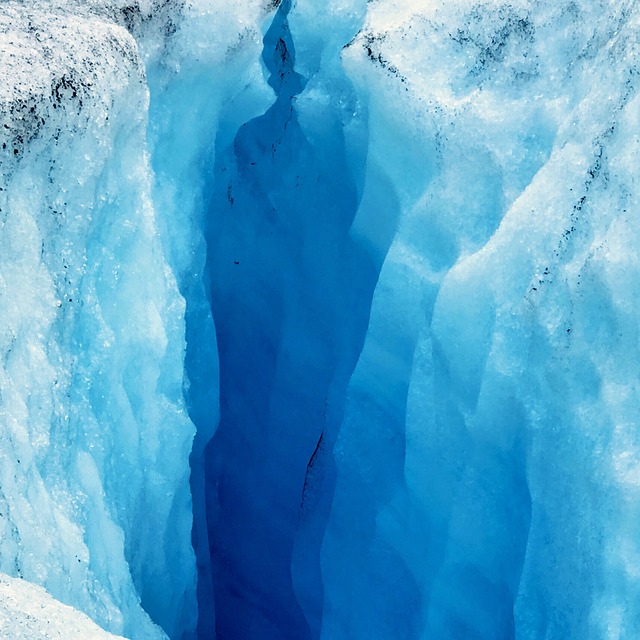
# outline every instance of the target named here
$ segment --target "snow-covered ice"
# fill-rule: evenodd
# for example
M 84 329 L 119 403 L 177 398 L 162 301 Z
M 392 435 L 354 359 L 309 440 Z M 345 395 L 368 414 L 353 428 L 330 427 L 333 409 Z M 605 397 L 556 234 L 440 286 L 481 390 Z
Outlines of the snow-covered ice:
M 633 640 L 640 636 L 640 454 L 638 438 L 640 400 L 639 213 L 640 191 L 639 5 L 631 0 L 326 0 L 90 0 L 6 0 L 0 14 L 0 245 L 0 571 L 43 587 L 111 632 L 136 640 L 359 640 L 484 638 Z M 3 578 L 1 588 L 18 594 L 35 587 Z

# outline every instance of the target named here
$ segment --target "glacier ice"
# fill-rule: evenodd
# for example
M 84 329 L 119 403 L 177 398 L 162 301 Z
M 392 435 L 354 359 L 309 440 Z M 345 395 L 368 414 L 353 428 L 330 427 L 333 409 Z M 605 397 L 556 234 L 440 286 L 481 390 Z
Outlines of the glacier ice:
M 634 294 L 635 255 L 619 242 L 633 243 L 637 133 L 637 10 L 622 2 L 596 8 L 592 3 L 434 3 L 426 10 L 385 2 L 372 4 L 360 38 L 345 55 L 345 65 L 382 114 L 377 152 L 392 179 L 403 212 L 374 296 L 367 339 L 350 384 L 347 406 L 334 453 L 338 468 L 335 498 L 322 552 L 327 602 L 323 637 L 635 638 L 639 621 L 634 605 L 634 527 L 626 528 L 636 500 L 633 399 L 636 389 Z M 360 535 L 344 543 L 356 526 Z
M 638 517 L 638 192 L 640 103 L 637 95 L 640 10 L 632 0 L 326 0 L 90 0 L 8 0 L 0 14 L 0 106 L 0 572 L 40 585 L 111 632 L 138 640 L 282 640 L 516 638 L 634 639 L 640 634 Z M 2 577 L 13 598 L 35 587 Z
M 184 303 L 161 249 L 146 140 L 147 89 L 144 69 L 135 39 L 123 28 L 97 12 L 6 2 L 0 16 L 0 54 L 4 71 L 12 80 L 1 88 L 2 129 L 0 317 L 2 454 L 0 497 L 0 570 L 45 586 L 55 597 L 82 610 L 111 631 L 137 638 L 166 638 L 148 614 L 172 634 L 195 616 L 194 554 L 190 544 L 191 518 L 188 457 L 194 429 L 185 409 L 183 395 Z

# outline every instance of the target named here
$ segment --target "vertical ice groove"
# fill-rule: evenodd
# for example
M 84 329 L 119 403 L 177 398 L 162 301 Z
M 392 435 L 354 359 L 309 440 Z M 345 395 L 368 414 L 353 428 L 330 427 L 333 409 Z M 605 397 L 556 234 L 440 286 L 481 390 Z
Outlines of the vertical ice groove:
M 310 4 L 282 2 L 265 34 L 263 60 L 276 100 L 262 116 L 246 122 L 234 132 L 227 149 L 217 148 L 213 199 L 210 211 L 208 254 L 212 304 L 220 359 L 221 422 L 206 453 L 207 496 L 216 608 L 216 625 L 219 637 L 319 638 L 323 593 L 318 557 L 332 484 L 332 470 L 325 445 L 331 448 L 349 376 L 362 343 L 378 267 L 365 248 L 348 234 L 358 206 L 366 148 L 366 113 L 340 67 L 339 52 L 357 31 L 357 7 L 344 26 L 338 5 L 325 7 L 345 33 L 336 39 L 328 29 L 326 39 L 307 38 L 319 13 Z M 320 58 L 326 48 L 326 66 L 311 68 L 307 62 Z M 298 71 L 298 55 L 305 57 L 303 78 Z
M 266 16 L 262 1 L 230 4 L 221 0 L 190 0 L 184 4 L 177 29 L 169 37 L 164 53 L 146 66 L 151 93 L 149 132 L 155 178 L 154 203 L 163 214 L 159 224 L 169 261 L 176 274 L 179 288 L 186 301 L 185 393 L 190 416 L 197 428 L 191 458 L 191 487 L 194 515 L 192 539 L 197 558 L 198 586 L 198 638 L 213 637 L 215 630 L 215 607 L 208 535 L 205 496 L 204 451 L 217 426 L 219 417 L 217 344 L 208 291 L 206 224 L 206 210 L 212 188 L 210 175 L 216 148 L 228 144 L 230 134 L 244 122 L 264 111 L 272 100 L 272 94 L 262 76 L 260 57 L 262 46 L 261 28 Z

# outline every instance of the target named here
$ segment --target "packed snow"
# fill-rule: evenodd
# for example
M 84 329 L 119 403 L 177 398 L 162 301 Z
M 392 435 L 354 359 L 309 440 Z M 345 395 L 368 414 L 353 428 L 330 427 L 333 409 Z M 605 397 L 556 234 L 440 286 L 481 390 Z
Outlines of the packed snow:
M 124 640 L 119 636 L 109 634 L 99 627 L 84 614 L 55 600 L 43 588 L 22 580 L 13 578 L 0 574 L 0 638 L 15 640 Z

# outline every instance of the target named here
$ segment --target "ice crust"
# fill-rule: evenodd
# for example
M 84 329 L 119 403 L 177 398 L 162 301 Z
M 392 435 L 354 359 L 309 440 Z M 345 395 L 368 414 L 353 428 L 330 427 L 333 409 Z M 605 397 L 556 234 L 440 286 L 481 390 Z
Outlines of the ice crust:
M 639 52 L 640 9 L 634 1 L 313 0 L 245 1 L 9 0 L 0 10 L 0 67 L 9 79 L 0 89 L 0 571 L 37 583 L 111 632 L 139 640 L 230 640 L 634 639 L 640 636 L 639 585 L 638 298 Z M 28 614 L 24 583 L 1 579 L 0 586 Z

